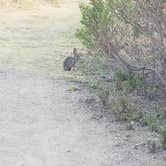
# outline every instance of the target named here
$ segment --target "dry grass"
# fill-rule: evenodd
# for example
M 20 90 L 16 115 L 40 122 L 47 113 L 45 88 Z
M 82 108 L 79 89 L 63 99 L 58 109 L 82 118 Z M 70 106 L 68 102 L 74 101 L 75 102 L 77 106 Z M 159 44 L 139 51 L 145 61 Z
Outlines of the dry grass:
M 70 74 L 63 71 L 62 67 L 63 61 L 66 56 L 70 55 L 73 47 L 80 47 L 80 43 L 78 41 L 74 36 L 74 33 L 79 24 L 80 16 L 78 5 L 75 1 L 68 1 L 68 3 L 62 4 L 58 7 L 44 6 L 42 8 L 33 10 L 4 9 L 0 11 L 1 16 L 0 23 L 0 70 L 14 70 L 44 73 L 59 76 L 70 76 Z
M 1 8 L 8 7 L 6 8 L 13 7 L 27 9 L 37 8 L 41 6 L 46 5 L 52 4 L 52 5 L 60 3 L 58 1 L 60 0 L 52 0 L 48 1 L 42 0 L 0 0 L 0 6 Z

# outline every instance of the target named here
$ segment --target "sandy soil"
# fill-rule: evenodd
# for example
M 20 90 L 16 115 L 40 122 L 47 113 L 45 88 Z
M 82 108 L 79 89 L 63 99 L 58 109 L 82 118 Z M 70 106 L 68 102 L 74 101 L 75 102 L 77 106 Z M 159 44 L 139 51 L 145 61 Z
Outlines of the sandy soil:
M 78 18 L 79 16 L 75 15 L 76 7 L 73 10 L 65 5 L 56 9 L 51 9 L 46 12 L 38 11 L 34 13 L 28 12 L 20 14 L 20 12 L 8 13 L 1 13 L 0 28 L 0 95 L 0 166 L 166 166 L 166 155 L 163 151 L 153 154 L 148 152 L 146 145 L 147 139 L 156 136 L 144 129 L 138 128 L 134 131 L 127 130 L 123 124 L 119 124 L 105 118 L 98 120 L 94 118 L 93 105 L 98 108 L 93 102 L 91 107 L 85 104 L 87 100 L 93 98 L 93 95 L 83 88 L 75 92 L 69 92 L 68 89 L 76 85 L 69 84 L 54 77 L 46 76 L 45 71 L 59 73 L 54 68 L 60 69 L 62 57 L 59 57 L 60 53 L 64 55 L 71 46 L 75 45 L 75 40 L 71 39 L 71 33 L 75 27 L 73 23 L 68 19 Z M 55 65 L 60 58 L 60 64 Z M 8 18 L 12 18 L 9 22 Z

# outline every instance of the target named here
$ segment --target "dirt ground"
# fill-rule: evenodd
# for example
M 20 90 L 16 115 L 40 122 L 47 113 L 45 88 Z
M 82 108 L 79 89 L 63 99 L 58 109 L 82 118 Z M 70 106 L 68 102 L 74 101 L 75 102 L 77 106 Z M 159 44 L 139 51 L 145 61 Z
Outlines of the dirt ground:
M 0 166 L 166 166 L 166 154 L 162 151 L 153 154 L 149 153 L 145 144 L 149 138 L 156 137 L 155 134 L 146 131 L 146 129 L 138 128 L 134 131 L 125 129 L 127 128 L 123 125 L 104 118 L 97 120 L 95 119 L 93 110 L 84 104 L 86 100 L 93 97 L 86 89 L 79 87 L 80 91 L 72 92 L 67 90 L 75 85 L 58 79 L 60 76 L 65 74 L 62 69 L 62 63 L 63 59 L 72 47 L 79 46 L 78 41 L 73 36 L 73 31 L 77 28 L 80 15 L 76 1 L 71 1 L 72 4 L 61 5 L 57 8 L 45 7 L 39 10 L 27 11 L 16 11 L 12 8 L 11 11 L 4 10 L 0 12 L 0 86 Z
M 17 165 L 20 166 L 31 166 L 35 165 L 42 166 L 66 166 L 70 165 L 74 166 L 78 165 L 85 166 L 140 166 L 165 166 L 164 152 L 159 152 L 155 154 L 148 153 L 146 146 L 141 145 L 136 148 L 134 146 L 146 142 L 147 139 L 152 137 L 152 134 L 146 131 L 140 129 L 137 131 L 127 131 L 123 125 L 108 122 L 106 119 L 96 120 L 92 117 L 95 116 L 81 103 L 92 96 L 82 88 L 79 92 L 71 92 L 67 91 L 71 85 L 67 84 L 62 81 L 41 76 L 21 73 L 7 73 L 1 73 L 0 78 L 0 92 L 1 110 L 0 123 L 0 165 L 5 166 Z

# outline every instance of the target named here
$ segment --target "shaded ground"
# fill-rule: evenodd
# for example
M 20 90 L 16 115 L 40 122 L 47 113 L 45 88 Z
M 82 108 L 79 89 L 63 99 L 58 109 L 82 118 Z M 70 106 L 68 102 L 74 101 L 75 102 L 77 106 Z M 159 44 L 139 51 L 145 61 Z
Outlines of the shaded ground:
M 79 18 L 78 8 L 75 6 L 64 6 L 55 9 L 51 8 L 43 9 L 39 11 L 13 11 L 5 13 L 1 11 L 0 30 L 0 67 L 1 71 L 0 76 L 0 165 L 5 166 L 69 166 L 161 166 L 165 166 L 166 162 L 164 152 L 159 152 L 156 154 L 149 154 L 146 146 L 142 146 L 152 134 L 141 129 L 134 131 L 127 131 L 123 125 L 109 122 L 105 119 L 95 120 L 91 111 L 85 104 L 86 99 L 91 98 L 91 95 L 83 88 L 76 92 L 69 92 L 68 89 L 73 86 L 57 79 L 58 76 L 64 75 L 61 65 L 64 57 L 72 47 L 77 46 L 77 40 L 73 37 L 73 33 Z M 136 144 L 140 145 L 135 148 Z

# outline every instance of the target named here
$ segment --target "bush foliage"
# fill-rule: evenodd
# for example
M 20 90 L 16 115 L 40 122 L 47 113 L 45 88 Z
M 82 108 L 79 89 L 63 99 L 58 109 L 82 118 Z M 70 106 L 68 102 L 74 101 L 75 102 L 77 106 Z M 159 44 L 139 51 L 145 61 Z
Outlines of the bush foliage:
M 115 77 L 117 85 L 117 87 L 120 91 L 121 89 L 126 91 L 129 92 L 134 91 L 132 90 L 137 90 L 143 87 L 143 79 L 140 77 L 136 75 L 131 74 L 125 70 L 121 69 L 117 70 L 115 73 Z
M 80 6 L 82 17 L 81 24 L 83 25 L 82 28 L 77 31 L 76 35 L 83 43 L 87 48 L 91 48 L 92 49 L 97 50 L 98 46 L 99 46 L 99 42 L 103 37 L 103 36 L 106 31 L 111 25 L 113 21 L 112 13 L 111 12 L 115 2 L 115 0 L 104 1 L 102 0 L 90 0 L 90 3 L 86 4 L 87 3 L 81 3 Z

